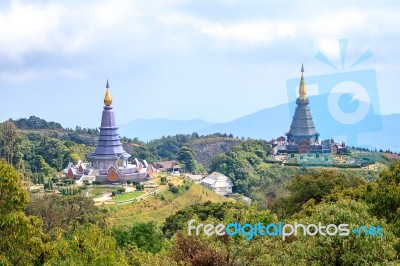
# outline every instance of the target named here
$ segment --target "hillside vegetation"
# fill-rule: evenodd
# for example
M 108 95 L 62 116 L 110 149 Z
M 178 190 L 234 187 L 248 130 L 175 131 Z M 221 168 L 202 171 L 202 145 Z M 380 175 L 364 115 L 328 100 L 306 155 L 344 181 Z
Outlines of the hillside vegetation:
M 30 119 L 38 122 L 33 126 L 24 120 L 19 130 L 10 120 L 0 124 L 0 265 L 189 265 L 193 266 L 280 265 L 400 265 L 400 162 L 397 154 L 376 152 L 353 148 L 349 156 L 364 161 L 363 167 L 344 169 L 325 167 L 285 166 L 271 156 L 271 146 L 264 140 L 243 140 L 225 152 L 214 155 L 208 170 L 196 160 L 192 143 L 213 143 L 212 137 L 218 142 L 223 138 L 234 139 L 225 135 L 199 136 L 198 134 L 169 136 L 147 143 L 134 139 L 123 139 L 124 144 L 132 147 L 131 154 L 135 157 L 148 160 L 177 159 L 187 171 L 219 171 L 233 179 L 236 192 L 252 197 L 254 203 L 249 206 L 221 197 L 183 177 L 173 177 L 166 181 L 158 193 L 140 201 L 136 199 L 132 203 L 108 205 L 97 207 L 92 199 L 78 190 L 74 193 L 55 193 L 50 190 L 32 195 L 26 188 L 39 175 L 48 179 L 55 176 L 69 162 L 83 158 L 92 148 L 85 144 L 66 139 L 58 132 L 71 132 L 78 137 L 86 135 L 96 136 L 96 130 L 80 129 L 60 129 L 56 123 L 39 126 L 43 121 L 36 119 Z M 193 219 L 198 224 L 229 224 L 237 222 L 244 224 L 277 224 L 281 221 L 290 224 L 348 224 L 350 229 L 367 227 L 371 230 L 380 227 L 384 234 L 374 236 L 368 231 L 361 231 L 344 236 L 318 234 L 312 237 L 301 234 L 288 236 L 284 239 L 280 236 L 262 236 L 248 230 L 237 236 L 197 235 L 188 235 L 188 222 Z M 91 185 L 93 194 L 102 194 L 105 190 Z
M 196 133 L 184 135 L 167 136 L 146 143 L 136 139 L 121 138 L 125 150 L 140 161 L 146 159 L 149 163 L 164 160 L 175 160 L 179 161 L 184 171 L 205 175 L 214 171 L 218 171 L 230 177 L 234 184 L 234 191 L 250 197 L 262 207 L 267 208 L 271 202 L 288 193 L 287 184 L 297 175 L 306 173 L 307 169 L 319 169 L 318 167 L 296 166 L 283 165 L 271 156 L 272 152 L 271 146 L 264 140 L 247 140 L 236 138 L 230 135 L 216 133 L 208 136 L 200 136 Z M 75 130 L 62 128 L 58 123 L 46 121 L 33 116 L 28 119 L 23 119 L 8 121 L 0 124 L 0 156 L 7 159 L 11 163 L 22 173 L 28 185 L 34 183 L 38 179 L 46 181 L 54 177 L 61 177 L 60 172 L 71 161 L 75 163 L 80 159 L 85 161 L 86 154 L 92 152 L 97 139 L 98 130 L 77 127 Z M 388 152 L 372 152 L 365 149 L 350 148 L 348 157 L 358 160 L 369 169 L 359 167 L 340 170 L 346 173 L 362 177 L 367 180 L 375 180 L 383 167 L 399 159 L 399 155 Z M 337 156 L 336 161 L 346 161 Z
M 96 207 L 91 199 L 80 195 L 65 195 L 50 194 L 43 196 L 37 195 L 30 197 L 17 170 L 3 159 L 0 163 L 0 180 L 2 196 L 0 200 L 0 264 L 5 265 L 188 265 L 196 266 L 269 265 L 398 265 L 400 252 L 400 220 L 398 214 L 400 210 L 400 160 L 381 171 L 378 180 L 368 182 L 363 179 L 350 177 L 330 169 L 325 169 L 299 174 L 289 185 L 290 193 L 277 202 L 274 209 L 262 210 L 256 205 L 249 206 L 215 198 L 213 194 L 199 186 L 187 183 L 151 198 L 137 203 L 100 208 Z M 282 220 L 286 224 L 312 224 L 333 225 L 348 224 L 349 229 L 367 227 L 371 230 L 379 227 L 383 234 L 369 235 L 371 231 L 361 231 L 343 236 L 337 234 L 329 235 L 318 234 L 312 237 L 303 234 L 282 236 L 262 236 L 250 230 L 236 236 L 195 234 L 188 235 L 188 221 L 194 219 L 195 224 L 230 224 L 237 221 L 241 224 L 277 224 Z
M 196 160 L 205 167 L 208 168 L 212 161 L 213 156 L 217 154 L 226 153 L 234 147 L 244 142 L 244 140 L 236 138 L 220 137 L 216 137 L 212 138 L 205 138 L 197 139 L 193 140 L 187 144 L 193 151 Z
M 165 222 L 165 219 L 176 212 L 194 204 L 197 204 L 209 201 L 219 203 L 225 202 L 230 200 L 224 197 L 217 195 L 211 191 L 197 184 L 192 184 L 188 187 L 182 187 L 177 194 L 167 190 L 147 199 L 131 204 L 121 204 L 101 207 L 106 210 L 109 215 L 107 220 L 111 225 L 128 227 L 141 222 L 154 222 L 160 226 Z
M 58 138 L 59 135 L 50 134 L 42 130 L 38 132 L 24 131 L 19 130 L 13 122 L 7 121 L 0 124 L 0 157 L 6 158 L 6 160 L 17 168 L 23 175 L 25 180 L 29 181 L 42 176 L 49 178 L 57 176 L 59 171 L 61 171 L 70 161 L 75 163 L 79 160 L 85 160 L 86 154 L 92 151 L 92 148 L 84 144 L 81 144 L 69 139 Z

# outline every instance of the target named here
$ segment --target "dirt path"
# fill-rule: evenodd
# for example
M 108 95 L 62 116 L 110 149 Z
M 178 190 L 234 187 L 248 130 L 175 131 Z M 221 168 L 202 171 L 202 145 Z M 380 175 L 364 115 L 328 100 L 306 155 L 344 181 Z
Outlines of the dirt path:
M 92 199 L 96 202 L 100 202 L 105 201 L 112 200 L 111 195 L 113 194 L 109 193 L 105 193 L 107 194 L 104 194 L 100 197 Z

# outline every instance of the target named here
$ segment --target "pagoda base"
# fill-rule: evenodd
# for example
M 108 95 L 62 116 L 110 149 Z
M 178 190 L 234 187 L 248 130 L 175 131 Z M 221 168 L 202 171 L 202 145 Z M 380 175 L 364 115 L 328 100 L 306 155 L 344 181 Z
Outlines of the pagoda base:
M 149 180 L 150 180 L 150 178 L 147 173 L 135 173 L 131 174 L 126 174 L 118 175 L 118 179 L 112 181 L 108 179 L 108 175 L 107 174 L 101 175 L 103 174 L 99 174 L 95 176 L 95 180 L 102 183 L 106 184 L 107 183 L 126 183 L 127 181 L 139 183 L 142 182 Z

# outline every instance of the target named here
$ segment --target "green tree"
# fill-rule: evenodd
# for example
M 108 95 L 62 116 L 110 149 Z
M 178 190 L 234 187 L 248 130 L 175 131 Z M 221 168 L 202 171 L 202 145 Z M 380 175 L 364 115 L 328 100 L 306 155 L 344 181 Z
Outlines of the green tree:
M 113 230 L 113 234 L 117 242 L 118 246 L 125 247 L 131 244 L 133 244 L 142 250 L 153 253 L 157 253 L 163 248 L 164 239 L 161 231 L 157 230 L 156 224 L 152 222 L 146 223 L 139 223 L 127 229 L 121 228 L 116 228 Z
M 88 225 L 84 226 L 81 226 L 68 237 L 66 238 L 62 237 L 59 233 L 53 247 L 55 255 L 47 261 L 46 265 L 92 265 L 128 265 L 124 252 L 117 248 L 116 242 L 109 231 L 102 229 L 95 225 Z
M 295 176 L 291 184 L 287 185 L 291 195 L 281 199 L 273 209 L 279 214 L 285 216 L 290 215 L 300 210 L 303 204 L 312 199 L 317 203 L 321 201 L 323 197 L 327 195 L 333 191 L 333 189 L 343 189 L 353 187 L 357 187 L 365 183 L 365 181 L 358 177 L 351 174 L 346 174 L 343 172 L 336 170 L 331 170 L 324 169 L 320 170 L 307 170 L 307 172 Z
M 383 236 L 370 236 L 353 234 L 351 233 L 347 236 L 340 236 L 337 234 L 329 237 L 318 234 L 312 237 L 303 235 L 301 230 L 297 237 L 292 237 L 283 242 L 281 239 L 277 239 L 274 243 L 269 259 L 269 264 L 297 264 L 302 261 L 306 264 L 321 265 L 387 265 L 391 262 L 396 261 L 396 253 L 394 249 L 396 239 L 384 220 L 379 220 L 370 214 L 368 204 L 347 199 L 340 199 L 333 204 L 324 202 L 313 206 L 309 206 L 303 209 L 299 214 L 294 217 L 296 222 L 307 225 L 320 223 L 323 225 L 336 224 L 349 224 L 348 229 L 358 228 L 363 225 L 368 226 L 379 226 L 383 228 Z
M 369 182 L 363 185 L 342 190 L 337 190 L 333 193 L 326 196 L 324 200 L 328 202 L 335 202 L 341 198 L 354 199 L 352 200 L 363 201 L 369 205 L 369 208 L 372 214 L 380 218 L 385 218 L 390 223 L 400 220 L 400 160 L 395 162 L 381 172 L 378 179 L 375 181 Z
M 42 231 L 42 221 L 38 218 L 34 216 L 27 216 L 23 211 L 29 199 L 28 193 L 24 188 L 19 173 L 13 167 L 4 160 L 0 160 L 0 249 L 0 265 L 29 265 L 39 261 L 48 248 L 46 241 L 46 236 Z
M 44 231 L 54 234 L 54 232 L 61 228 L 67 234 L 72 232 L 82 225 L 93 224 L 97 224 L 104 227 L 104 216 L 94 204 L 93 199 L 80 195 L 76 195 L 67 197 L 55 194 L 50 194 L 44 196 L 36 195 L 32 195 L 31 200 L 26 209 L 27 214 L 40 217 L 44 223 Z M 62 193 L 68 193 L 63 187 Z
M 41 156 L 48 165 L 58 171 L 62 170 L 64 165 L 64 157 L 67 157 L 68 150 L 66 146 L 60 141 L 56 139 L 52 138 L 49 137 L 45 135 L 41 140 L 35 151 L 36 154 Z
M 171 242 L 172 246 L 171 255 L 178 263 L 186 263 L 190 265 L 224 265 L 228 266 L 241 265 L 269 265 L 263 262 L 263 257 L 270 252 L 268 245 L 270 240 L 268 237 L 254 236 L 250 241 L 246 240 L 246 235 L 227 236 L 229 235 L 217 236 L 218 235 L 206 236 L 204 234 L 187 236 L 187 221 L 185 221 L 185 228 L 174 237 Z M 216 225 L 221 223 L 226 225 L 236 221 L 242 224 L 254 224 L 260 222 L 264 224 L 268 224 L 276 221 L 276 217 L 268 211 L 259 211 L 254 207 L 249 207 L 244 205 L 238 208 L 230 208 L 225 211 L 222 219 L 211 215 L 203 221 L 195 214 L 192 218 L 196 220 L 197 224 L 212 224 Z
M 245 205 L 236 203 L 229 202 L 219 203 L 215 203 L 209 201 L 199 204 L 195 204 L 187 207 L 183 209 L 168 217 L 167 218 L 162 228 L 163 233 L 166 238 L 170 238 L 178 231 L 183 230 L 187 227 L 187 223 L 190 219 L 196 215 L 201 221 L 206 221 L 209 217 L 213 217 L 220 220 L 224 219 L 226 214 L 230 209 L 234 209 L 238 210 L 246 207 Z
M 12 164 L 13 162 L 13 158 L 16 152 L 15 149 L 15 145 L 17 141 L 18 136 L 18 132 L 17 128 L 14 123 L 9 121 L 4 121 L 6 122 L 0 123 L 0 159 L 2 154 L 1 149 L 5 153 L 6 157 L 8 163 Z
M 47 176 L 51 176 L 56 174 L 56 170 L 51 167 L 44 159 L 42 156 L 38 155 L 37 154 L 38 166 L 38 170 L 42 173 Z M 43 176 L 40 176 L 40 180 L 42 177 Z M 42 181 L 41 179 L 40 182 Z
M 186 146 L 182 146 L 179 150 L 178 155 L 178 159 L 184 166 L 184 167 L 188 172 L 193 173 L 196 171 L 196 161 L 195 159 L 193 150 L 190 147 Z
M 268 162 L 268 155 L 272 154 L 272 149 L 267 142 L 260 140 L 248 140 L 235 147 L 227 153 L 215 155 L 212 159 L 210 170 L 219 172 L 231 178 L 234 184 L 234 191 L 249 196 L 253 193 L 253 188 L 263 183 L 269 183 L 270 179 L 265 173 L 260 165 Z
M 69 159 L 75 164 L 77 164 L 80 159 L 80 156 L 76 153 L 71 153 Z

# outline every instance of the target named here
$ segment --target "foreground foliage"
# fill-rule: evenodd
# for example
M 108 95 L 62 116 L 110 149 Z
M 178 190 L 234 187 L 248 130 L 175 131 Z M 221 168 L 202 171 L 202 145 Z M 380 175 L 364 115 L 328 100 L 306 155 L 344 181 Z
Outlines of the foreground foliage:
M 15 168 L 4 160 L 0 160 L 0 265 L 202 265 L 238 266 L 243 265 L 395 265 L 399 264 L 400 246 L 400 160 L 381 172 L 379 179 L 370 183 L 350 175 L 342 175 L 341 172 L 329 171 L 306 172 L 297 176 L 288 186 L 291 193 L 286 197 L 287 209 L 284 204 L 275 210 L 262 210 L 256 205 L 249 206 L 230 202 L 200 202 L 192 204 L 173 214 L 159 225 L 151 222 L 143 222 L 124 227 L 113 228 L 104 222 L 104 213 L 89 199 L 79 196 L 70 196 L 48 195 L 29 199 L 29 195 L 23 186 L 21 176 Z M 190 219 L 195 219 L 196 223 L 227 224 L 237 222 L 243 224 L 254 224 L 260 222 L 264 225 L 277 222 L 311 224 L 349 224 L 350 229 L 364 225 L 369 226 L 379 226 L 383 228 L 383 236 L 372 236 L 352 234 L 346 237 L 336 236 L 313 236 L 293 235 L 286 238 L 254 235 L 251 240 L 246 240 L 246 236 L 188 235 L 187 224 Z
M 41 260 L 41 258 L 48 248 L 46 245 L 46 237 L 42 230 L 42 220 L 36 217 L 25 215 L 24 211 L 29 199 L 28 193 L 23 187 L 19 173 L 9 164 L 4 160 L 0 160 L 0 264 L 5 265 L 28 265 Z

